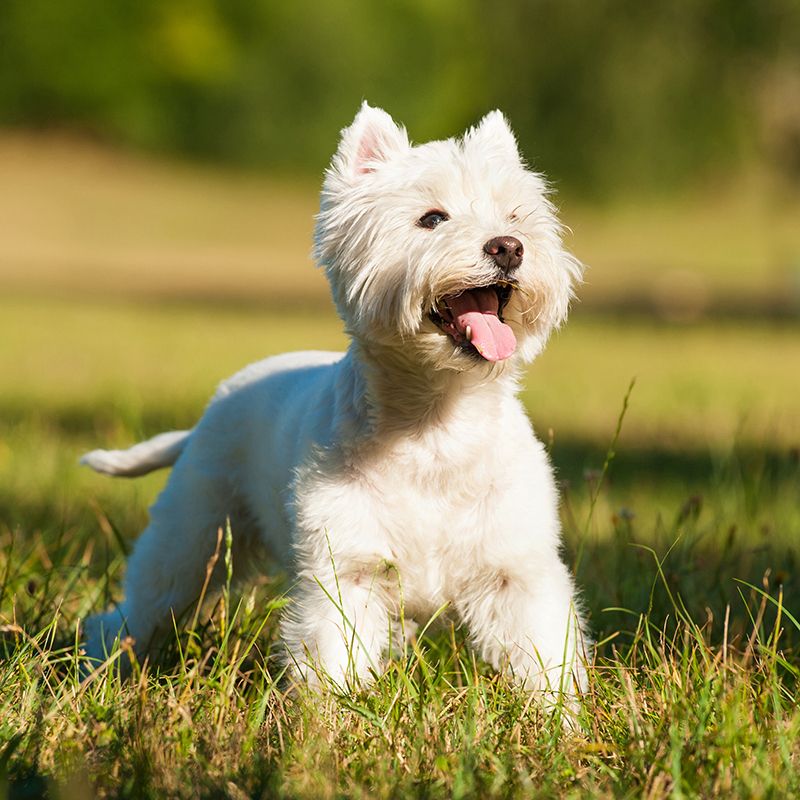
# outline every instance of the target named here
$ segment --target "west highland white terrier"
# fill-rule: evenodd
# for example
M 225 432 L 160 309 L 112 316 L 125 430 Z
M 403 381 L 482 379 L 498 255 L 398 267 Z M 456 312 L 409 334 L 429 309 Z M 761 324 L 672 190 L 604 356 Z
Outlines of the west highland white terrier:
M 461 138 L 412 146 L 405 131 L 384 111 L 364 105 L 342 139 L 325 179 L 315 237 L 315 255 L 329 279 L 335 304 L 352 340 L 346 353 L 304 352 L 280 355 L 249 366 L 220 385 L 198 425 L 190 431 L 166 433 L 123 451 L 92 451 L 81 461 L 105 474 L 132 476 L 175 465 L 128 563 L 124 602 L 85 623 L 88 657 L 102 661 L 118 636 L 132 636 L 139 655 L 152 649 L 173 629 L 173 620 L 199 599 L 221 527 L 231 520 L 234 568 L 251 564 L 258 549 L 272 554 L 295 584 L 281 624 L 290 673 L 316 687 L 330 680 L 341 686 L 356 685 L 380 673 L 384 658 L 402 632 L 443 612 L 467 626 L 479 656 L 530 689 L 574 693 L 584 686 L 586 640 L 571 575 L 561 561 L 557 492 L 546 452 L 534 435 L 517 393 L 521 367 L 540 353 L 551 331 L 564 321 L 582 266 L 562 247 L 562 232 L 542 177 L 523 165 L 512 133 L 500 112 L 492 112 Z M 225 569 L 216 570 L 211 588 L 221 586 Z

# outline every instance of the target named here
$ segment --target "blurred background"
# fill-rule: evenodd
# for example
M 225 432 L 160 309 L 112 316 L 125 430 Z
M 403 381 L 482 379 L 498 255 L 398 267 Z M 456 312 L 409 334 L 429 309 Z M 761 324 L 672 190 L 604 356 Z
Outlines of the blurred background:
M 593 486 L 616 428 L 630 380 L 637 378 L 616 450 L 603 519 L 655 518 L 711 491 L 721 475 L 736 476 L 740 502 L 760 492 L 770 499 L 746 525 L 796 536 L 800 392 L 800 6 L 796 0 L 674 0 L 657 4 L 626 0 L 384 0 L 294 0 L 3 0 L 0 11 L 0 520 L 31 527 L 66 518 L 93 492 L 109 509 L 119 496 L 119 526 L 134 533 L 163 476 L 121 488 L 75 468 L 74 457 L 88 447 L 124 445 L 163 429 L 193 424 L 218 381 L 248 362 L 286 349 L 344 347 L 323 277 L 308 259 L 320 180 L 343 128 L 364 100 L 388 110 L 419 141 L 458 134 L 494 107 L 505 111 L 529 163 L 549 176 L 569 232 L 568 246 L 589 268 L 570 322 L 529 372 L 524 397 L 540 437 L 549 442 L 564 488 Z M 137 517 L 130 512 L 130 492 L 138 493 Z

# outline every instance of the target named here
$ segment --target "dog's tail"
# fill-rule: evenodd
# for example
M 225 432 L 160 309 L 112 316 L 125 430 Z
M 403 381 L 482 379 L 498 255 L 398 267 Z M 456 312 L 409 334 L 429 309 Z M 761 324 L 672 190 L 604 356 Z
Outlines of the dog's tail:
M 85 454 L 79 461 L 80 464 L 86 464 L 99 473 L 113 476 L 132 477 L 140 476 L 161 468 L 172 466 L 183 451 L 192 432 L 192 430 L 162 433 L 145 442 L 139 443 L 125 450 L 95 450 Z

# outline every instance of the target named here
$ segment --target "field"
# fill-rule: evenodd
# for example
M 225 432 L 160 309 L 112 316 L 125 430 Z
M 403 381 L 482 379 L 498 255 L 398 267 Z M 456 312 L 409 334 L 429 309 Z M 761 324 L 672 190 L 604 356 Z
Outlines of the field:
M 778 214 L 772 228 L 744 233 L 731 200 L 719 200 L 706 219 L 707 249 L 688 264 L 699 231 L 698 202 L 680 217 L 677 205 L 660 212 L 674 235 L 657 226 L 658 210 L 576 210 L 574 249 L 601 272 L 565 327 L 526 375 L 523 396 L 540 437 L 549 444 L 561 484 L 567 560 L 575 570 L 598 643 L 589 694 L 572 723 L 506 684 L 472 656 L 463 632 L 446 626 L 422 638 L 395 660 L 371 691 L 318 700 L 285 694 L 271 657 L 284 584 L 273 574 L 227 592 L 190 619 L 161 664 L 120 683 L 112 669 L 87 682 L 75 669 L 77 621 L 118 595 L 124 557 L 166 475 L 117 482 L 76 467 L 77 456 L 94 446 L 122 446 L 165 429 L 192 426 L 218 382 L 248 362 L 289 349 L 344 347 L 345 341 L 319 275 L 307 261 L 314 187 L 146 161 L 72 141 L 7 137 L 0 145 L 0 207 L 14 223 L 0 246 L 0 706 L 0 797 L 800 797 L 800 563 L 800 325 L 787 313 L 792 260 L 800 251 L 798 235 Z M 672 259 L 681 263 L 684 288 L 701 284 L 708 300 L 700 309 L 679 298 L 634 315 L 628 309 Z M 780 256 L 768 257 L 757 244 L 768 235 Z M 615 437 L 629 385 L 636 377 L 619 434 Z M 759 314 L 737 314 L 752 297 Z

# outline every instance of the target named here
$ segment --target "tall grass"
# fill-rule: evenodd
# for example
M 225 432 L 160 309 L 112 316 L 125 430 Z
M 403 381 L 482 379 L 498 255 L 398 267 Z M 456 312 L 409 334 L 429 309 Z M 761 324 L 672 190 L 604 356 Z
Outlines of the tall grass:
M 94 512 L 107 540 L 101 544 L 89 524 L 50 519 L 50 526 L 34 532 L 2 528 L 0 558 L 1 659 L 0 666 L 0 780 L 9 796 L 42 797 L 629 797 L 791 797 L 800 792 L 800 673 L 797 564 L 785 562 L 780 541 L 737 534 L 787 490 L 800 488 L 797 464 L 785 463 L 780 481 L 756 489 L 749 474 L 736 470 L 734 453 L 725 476 L 708 499 L 690 498 L 655 530 L 641 531 L 632 512 L 607 514 L 613 495 L 592 477 L 568 493 L 564 509 L 569 558 L 583 546 L 578 575 L 599 643 L 590 672 L 589 690 L 571 724 L 478 662 L 460 630 L 445 626 L 396 657 L 368 690 L 318 697 L 291 691 L 274 656 L 278 613 L 283 601 L 282 584 L 266 576 L 240 589 L 227 585 L 221 596 L 176 624 L 176 636 L 158 664 L 135 665 L 132 677 L 124 682 L 113 664 L 131 657 L 126 642 L 90 680 L 78 669 L 78 621 L 117 593 L 125 545 L 100 507 Z

